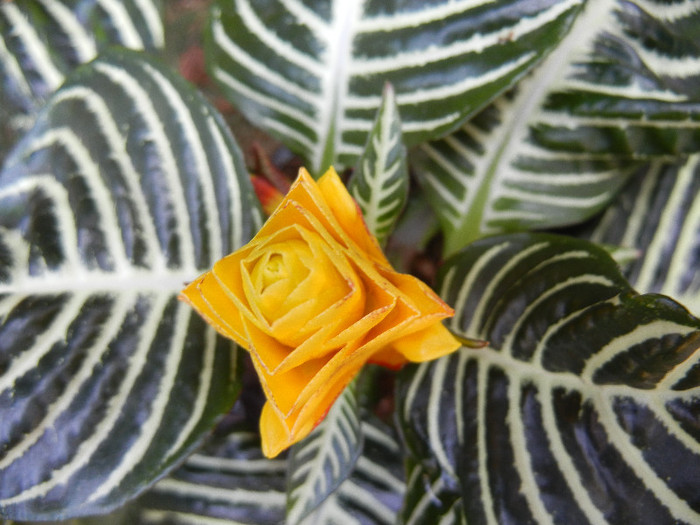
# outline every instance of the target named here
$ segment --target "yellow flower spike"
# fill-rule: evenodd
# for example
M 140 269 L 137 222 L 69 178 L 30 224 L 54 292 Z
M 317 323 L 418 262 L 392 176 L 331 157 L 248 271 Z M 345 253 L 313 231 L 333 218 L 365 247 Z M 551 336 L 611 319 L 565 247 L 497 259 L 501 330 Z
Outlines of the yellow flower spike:
M 409 361 L 418 362 L 434 359 L 456 350 L 461 345 L 440 322 L 455 313 L 430 288 L 414 277 L 394 271 L 364 222 L 361 211 L 332 167 L 316 183 L 302 167 L 296 181 L 255 237 L 247 245 L 217 262 L 212 270 L 202 275 L 183 290 L 181 297 L 221 334 L 232 339 L 249 351 L 267 398 L 260 420 L 263 453 L 270 458 L 305 437 L 323 418 L 337 397 L 367 362 L 398 368 Z

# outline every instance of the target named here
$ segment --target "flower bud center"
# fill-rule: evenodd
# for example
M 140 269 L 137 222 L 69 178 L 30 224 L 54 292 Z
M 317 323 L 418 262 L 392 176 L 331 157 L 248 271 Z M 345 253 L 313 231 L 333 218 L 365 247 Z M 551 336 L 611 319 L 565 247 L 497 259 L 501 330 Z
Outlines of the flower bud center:
M 262 273 L 262 287 L 260 291 L 263 293 L 270 285 L 276 282 L 288 277 L 288 273 L 284 264 L 284 257 L 278 253 L 273 253 L 263 266 Z
M 313 321 L 346 297 L 352 290 L 348 284 L 351 277 L 341 275 L 328 253 L 322 238 L 313 232 L 298 229 L 300 236 L 296 238 L 277 239 L 261 247 L 260 251 L 246 265 L 249 272 L 251 288 L 248 293 L 250 303 L 269 327 L 269 334 L 282 344 L 293 348 L 301 344 L 320 328 L 321 324 Z M 353 318 L 360 314 L 353 311 Z M 343 319 L 349 323 L 353 319 Z
M 288 241 L 271 244 L 266 251 L 256 262 L 250 274 L 257 297 L 256 301 L 263 315 L 271 322 L 283 315 L 299 302 L 290 299 L 294 291 L 308 276 L 310 272 L 309 266 L 313 260 L 313 256 L 307 244 L 298 240 L 288 240 Z

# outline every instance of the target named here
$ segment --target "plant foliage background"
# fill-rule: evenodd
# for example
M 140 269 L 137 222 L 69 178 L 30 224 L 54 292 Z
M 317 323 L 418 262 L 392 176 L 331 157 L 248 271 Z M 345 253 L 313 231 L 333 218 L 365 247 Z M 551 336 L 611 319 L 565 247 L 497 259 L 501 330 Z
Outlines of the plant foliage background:
M 456 1 L 230 0 L 184 2 L 16 0 L 0 3 L 0 129 L 0 520 L 135 523 L 471 524 L 548 523 L 699 523 L 700 519 L 700 350 L 700 276 L 700 2 L 647 0 Z M 428 280 L 457 313 L 448 326 L 460 337 L 489 340 L 488 348 L 470 348 L 396 374 L 370 367 L 346 390 L 314 434 L 277 459 L 263 459 L 256 430 L 262 396 L 243 353 L 219 337 L 175 297 L 183 285 L 251 237 L 264 219 L 248 175 L 253 172 L 278 183 L 304 164 L 317 176 L 331 163 L 346 173 L 348 186 L 393 263 Z

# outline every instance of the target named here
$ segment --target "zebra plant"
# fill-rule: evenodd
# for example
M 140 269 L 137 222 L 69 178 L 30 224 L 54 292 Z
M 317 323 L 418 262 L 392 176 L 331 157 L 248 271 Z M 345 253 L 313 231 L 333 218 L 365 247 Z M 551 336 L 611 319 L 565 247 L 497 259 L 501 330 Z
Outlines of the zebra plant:
M 182 287 L 253 236 L 264 220 L 239 146 L 215 105 L 167 65 L 177 4 L 150 0 L 17 0 L 0 4 L 0 71 L 3 115 L 0 180 L 0 520 L 95 522 L 108 512 L 112 523 L 605 524 L 700 523 L 700 226 L 700 0 L 540 0 L 396 2 L 365 0 L 211 0 L 202 38 L 211 92 L 226 98 L 287 157 L 294 153 L 316 176 L 335 164 L 390 260 L 436 270 L 435 290 L 456 312 L 445 324 L 465 345 L 454 354 L 395 373 L 369 367 L 346 389 L 310 436 L 273 460 L 262 457 L 257 423 L 263 399 L 244 354 L 175 299 Z

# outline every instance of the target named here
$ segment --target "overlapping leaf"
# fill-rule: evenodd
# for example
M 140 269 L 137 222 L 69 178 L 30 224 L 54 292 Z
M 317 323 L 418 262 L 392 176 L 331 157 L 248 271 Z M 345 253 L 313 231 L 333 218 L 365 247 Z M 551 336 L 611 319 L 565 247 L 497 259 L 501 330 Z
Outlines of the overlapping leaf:
M 684 161 L 672 164 L 666 163 L 656 163 L 633 179 L 615 202 L 596 223 L 594 229 L 586 235 L 593 241 L 638 251 L 638 255 L 624 269 L 624 273 L 634 287 L 640 291 L 663 293 L 682 303 L 696 315 L 700 314 L 700 202 L 700 157 L 694 154 Z
M 421 146 L 412 160 L 446 232 L 447 251 L 452 252 L 486 233 L 558 226 L 579 222 L 602 210 L 642 161 L 692 153 L 700 150 L 700 48 L 695 34 L 686 28 L 700 24 L 700 3 L 694 0 L 677 5 L 654 1 L 622 2 L 615 0 L 590 0 L 566 37 L 531 76 L 519 84 L 516 91 L 500 99 L 448 138 Z
M 352 473 L 363 448 L 363 441 L 357 403 L 355 382 L 352 382 L 343 392 L 335 402 L 324 419 L 307 438 L 292 447 L 289 458 L 287 494 L 287 518 L 290 523 L 298 523 L 321 505 Z
M 384 524 L 392 525 L 403 499 L 404 489 L 401 449 L 392 430 L 373 418 L 362 422 L 362 433 L 365 438 L 363 453 L 358 459 L 351 475 L 315 511 L 300 522 L 285 514 L 285 486 L 287 479 L 288 460 L 283 456 L 272 460 L 263 458 L 257 433 L 235 431 L 227 437 L 216 437 L 201 450 L 193 455 L 170 477 L 158 483 L 139 500 L 137 516 L 142 523 L 167 524 L 236 523 L 258 525 L 286 523 L 332 523 L 372 525 Z
M 169 477 L 159 482 L 138 501 L 138 522 L 150 524 L 168 523 L 187 524 L 220 523 L 232 523 L 256 525 L 275 525 L 285 522 L 285 490 L 287 462 L 283 455 L 272 460 L 263 457 L 258 432 L 237 430 L 227 436 L 216 437 L 208 442 L 203 449 L 190 456 L 183 465 Z
M 100 49 L 115 45 L 136 49 L 161 49 L 164 45 L 164 30 L 161 18 L 161 2 L 157 0 L 91 0 L 87 1 L 31 0 L 17 0 L 0 3 L 0 94 L 3 102 L 0 108 L 5 136 L 0 143 L 3 157 L 12 133 L 24 131 L 30 127 L 36 112 L 62 83 L 66 75 L 79 65 L 94 59 Z
M 558 42 L 581 7 L 581 0 L 544 1 L 514 0 L 503 2 L 439 1 L 427 3 L 326 0 L 309 4 L 299 0 L 277 1 L 220 0 L 213 11 L 208 49 L 211 72 L 229 98 L 243 110 L 252 122 L 268 130 L 305 158 L 307 164 L 317 175 L 333 162 L 337 168 L 353 164 L 362 151 L 380 101 L 383 85 L 388 81 L 394 86 L 402 118 L 405 144 L 415 144 L 455 129 L 461 122 L 515 82 Z
M 326 417 L 310 436 L 292 448 L 290 457 L 288 491 L 287 518 L 290 523 L 299 523 L 329 498 L 336 502 L 338 495 L 333 494 L 355 469 L 355 464 L 363 449 L 363 437 L 361 432 L 355 384 L 353 382 L 336 401 Z M 370 232 L 382 240 L 387 235 L 403 206 L 407 195 L 408 177 L 405 148 L 401 141 L 401 129 L 392 87 L 386 86 L 382 106 L 378 110 L 373 130 L 349 186 L 349 190 L 358 202 Z
M 444 525 L 462 525 L 464 521 L 464 512 L 460 490 L 455 483 L 447 484 L 439 468 L 431 468 L 409 456 L 406 460 L 406 470 L 407 486 L 405 499 L 398 523 L 416 525 L 429 525 L 437 523 Z
M 51 99 L 30 132 L 13 151 L 0 174 L 0 472 L 0 516 L 22 519 L 47 519 L 106 511 L 139 493 L 190 450 L 233 401 L 237 390 L 231 344 L 217 337 L 193 311 L 175 298 L 182 286 L 251 236 L 257 225 L 253 193 L 237 147 L 214 110 L 183 81 L 141 55 L 121 49 L 80 68 Z
M 353 472 L 323 504 L 304 520 L 300 524 L 307 525 L 326 523 L 354 525 L 393 525 L 403 500 L 405 489 L 402 472 L 402 451 L 392 429 L 374 418 L 365 416 L 361 425 L 361 431 L 364 438 L 363 453 L 358 459 Z
M 451 328 L 467 336 L 489 339 L 490 348 L 469 350 L 405 371 L 397 395 L 411 453 L 431 484 L 446 486 L 446 493 L 460 494 L 467 523 L 549 523 L 560 524 L 615 523 L 697 523 L 700 517 L 697 475 L 700 464 L 700 320 L 666 297 L 634 294 L 604 251 L 586 242 L 551 235 L 523 234 L 492 237 L 475 242 L 446 263 L 441 275 L 441 294 L 457 309 Z M 455 510 L 445 504 L 444 518 L 453 522 Z M 420 512 L 411 519 L 420 524 Z
M 367 143 L 348 186 L 350 192 L 359 205 L 369 229 L 381 244 L 392 230 L 405 204 L 408 193 L 408 172 L 405 147 L 402 141 L 401 122 L 392 86 L 386 85 L 381 105 L 378 110 L 374 125 L 368 137 Z

